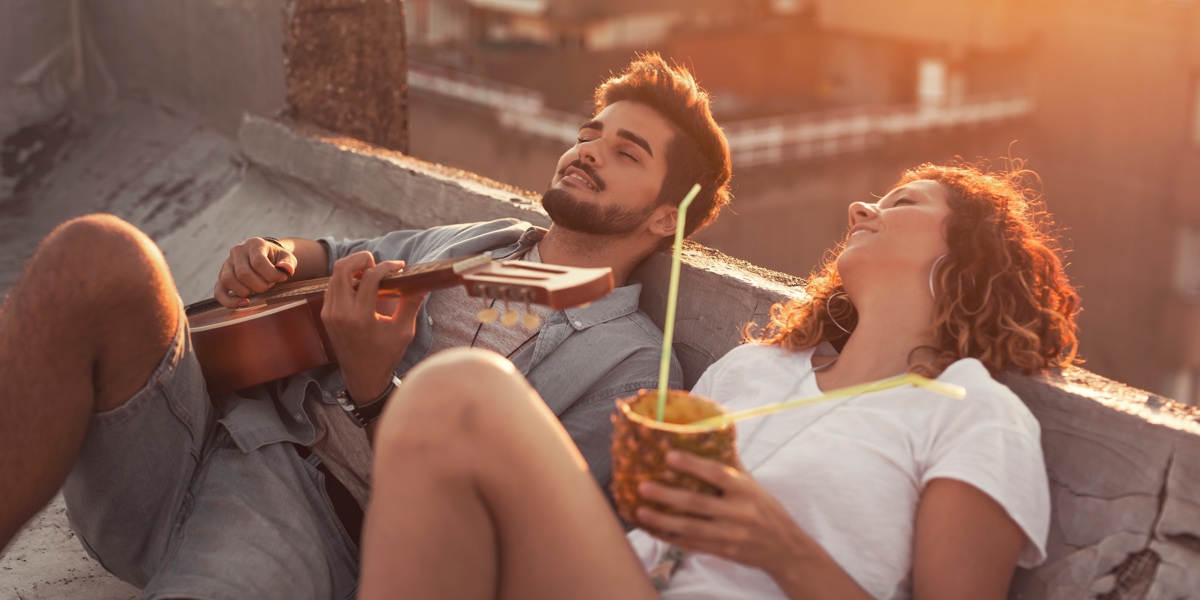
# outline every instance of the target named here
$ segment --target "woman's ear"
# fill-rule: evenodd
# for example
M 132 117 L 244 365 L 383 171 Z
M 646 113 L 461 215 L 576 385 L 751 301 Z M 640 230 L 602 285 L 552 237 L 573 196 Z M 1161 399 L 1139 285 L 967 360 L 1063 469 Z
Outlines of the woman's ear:
M 678 207 L 667 204 L 664 204 L 655 209 L 651 215 L 649 221 L 649 231 L 655 235 L 661 237 L 674 237 L 676 230 L 678 219 Z

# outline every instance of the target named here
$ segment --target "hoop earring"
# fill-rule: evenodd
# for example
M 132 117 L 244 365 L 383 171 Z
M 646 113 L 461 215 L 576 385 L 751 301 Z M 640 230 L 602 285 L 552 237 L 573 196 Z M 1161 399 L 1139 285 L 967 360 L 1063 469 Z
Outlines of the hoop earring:
M 833 316 L 829 308 L 830 301 L 834 298 L 840 295 L 847 295 L 847 292 L 843 291 L 834 294 L 827 298 L 825 304 L 825 309 L 828 317 L 835 326 L 847 334 L 851 334 L 853 332 L 846 328 L 839 323 L 837 321 Z
M 929 288 L 931 293 L 931 297 L 936 301 L 936 295 L 934 287 L 934 274 L 938 265 L 942 259 L 947 258 L 948 254 L 943 254 L 937 258 L 931 267 L 929 278 Z

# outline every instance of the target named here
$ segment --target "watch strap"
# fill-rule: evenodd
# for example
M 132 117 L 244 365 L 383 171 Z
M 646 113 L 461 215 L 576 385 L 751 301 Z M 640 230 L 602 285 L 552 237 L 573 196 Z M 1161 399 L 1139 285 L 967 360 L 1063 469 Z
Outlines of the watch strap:
M 335 394 L 338 403 L 351 420 L 359 427 L 363 428 L 380 417 L 388 397 L 401 383 L 401 379 L 393 374 L 392 380 L 382 393 L 367 402 L 360 404 L 353 399 L 345 388 Z

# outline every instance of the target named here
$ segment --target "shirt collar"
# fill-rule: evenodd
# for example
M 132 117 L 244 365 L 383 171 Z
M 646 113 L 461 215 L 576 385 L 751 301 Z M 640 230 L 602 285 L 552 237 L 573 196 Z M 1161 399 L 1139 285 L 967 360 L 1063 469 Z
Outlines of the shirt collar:
M 625 286 L 615 289 L 604 297 L 585 306 L 568 308 L 564 311 L 570 324 L 577 330 L 585 329 L 594 325 L 632 314 L 638 310 L 642 283 L 631 283 Z
M 532 226 L 525 230 L 517 241 L 515 246 L 510 246 L 512 250 L 501 255 L 498 253 L 493 253 L 493 258 L 499 260 L 506 259 L 515 255 L 522 255 L 539 242 L 547 234 L 547 229 L 535 226 Z
M 630 283 L 613 291 L 604 297 L 585 306 L 568 308 L 564 311 L 568 321 L 577 331 L 634 313 L 638 310 L 642 283 Z M 503 257 L 497 256 L 498 260 L 514 255 L 522 254 L 542 240 L 548 231 L 543 228 L 531 225 L 520 237 L 514 250 Z

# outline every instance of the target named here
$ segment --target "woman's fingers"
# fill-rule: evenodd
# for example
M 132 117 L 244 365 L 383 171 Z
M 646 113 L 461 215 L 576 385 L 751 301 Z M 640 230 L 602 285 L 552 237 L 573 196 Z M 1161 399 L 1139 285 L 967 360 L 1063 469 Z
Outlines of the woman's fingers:
M 736 488 L 744 473 L 723 463 L 688 452 L 676 450 L 667 452 L 666 463 L 675 470 L 684 473 L 690 474 L 726 492 Z
M 656 482 L 646 481 L 638 485 L 638 492 L 641 497 L 652 500 L 681 512 L 707 518 L 719 517 L 727 513 L 725 506 L 726 502 L 716 496 L 668 486 Z
M 731 526 L 728 522 L 708 520 L 690 516 L 668 514 L 646 507 L 642 507 L 637 510 L 637 517 L 640 525 L 656 536 L 673 543 L 693 543 L 701 541 L 727 541 L 741 529 Z

